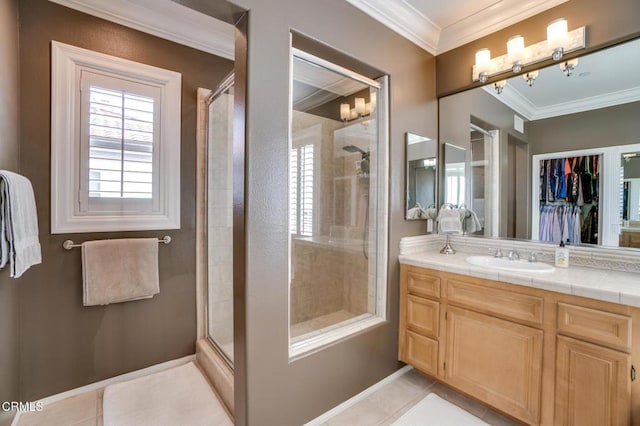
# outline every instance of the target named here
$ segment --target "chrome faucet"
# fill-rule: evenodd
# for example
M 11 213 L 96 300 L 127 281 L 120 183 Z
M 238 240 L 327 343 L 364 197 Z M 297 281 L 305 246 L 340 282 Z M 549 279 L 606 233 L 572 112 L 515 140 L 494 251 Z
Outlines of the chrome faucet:
M 540 258 L 545 254 L 541 252 L 530 252 L 528 259 L 528 261 L 533 263 L 537 262 L 539 258 Z
M 509 251 L 508 255 L 508 259 L 512 261 L 516 261 L 520 260 L 520 256 L 517 250 L 513 249 Z
M 503 256 L 503 254 L 501 248 L 495 248 L 497 249 L 490 248 L 489 251 L 494 251 L 493 257 L 498 258 L 504 257 Z

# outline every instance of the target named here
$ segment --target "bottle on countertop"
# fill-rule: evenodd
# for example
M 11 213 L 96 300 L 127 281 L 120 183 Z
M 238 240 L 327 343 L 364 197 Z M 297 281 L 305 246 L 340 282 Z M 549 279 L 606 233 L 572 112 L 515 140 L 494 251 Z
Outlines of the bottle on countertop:
M 569 250 L 565 245 L 564 241 L 561 241 L 560 245 L 555 251 L 555 266 L 560 267 L 565 267 L 565 268 L 569 266 Z

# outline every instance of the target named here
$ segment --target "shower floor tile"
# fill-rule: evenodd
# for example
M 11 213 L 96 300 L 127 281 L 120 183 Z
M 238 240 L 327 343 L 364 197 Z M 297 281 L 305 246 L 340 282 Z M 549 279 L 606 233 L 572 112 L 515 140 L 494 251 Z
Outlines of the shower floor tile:
M 343 310 L 342 310 L 324 315 L 302 322 L 291 325 L 291 338 L 292 340 L 298 337 L 317 331 L 353 318 L 360 315 Z

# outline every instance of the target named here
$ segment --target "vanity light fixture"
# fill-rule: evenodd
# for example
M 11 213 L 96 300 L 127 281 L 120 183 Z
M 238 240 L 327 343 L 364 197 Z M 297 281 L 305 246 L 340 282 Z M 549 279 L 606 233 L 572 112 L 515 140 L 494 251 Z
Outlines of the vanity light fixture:
M 514 73 L 518 73 L 521 71 L 523 62 L 525 62 L 525 50 L 524 39 L 521 35 L 517 35 L 509 38 L 507 42 L 508 60 L 512 65 L 512 69 Z
M 366 103 L 364 98 L 355 97 L 355 105 L 352 109 L 349 103 L 340 103 L 340 116 L 341 120 L 345 123 L 370 115 L 371 111 L 371 103 Z
M 571 76 L 574 70 L 578 63 L 578 59 L 576 58 L 560 63 L 560 68 L 564 73 L 567 77 Z
M 510 70 L 516 73 L 520 73 L 522 68 L 551 58 L 556 61 L 560 61 L 564 54 L 586 48 L 586 27 L 582 27 L 569 31 L 566 19 L 562 18 L 552 21 L 547 28 L 547 39 L 525 47 L 523 36 L 517 36 L 509 37 L 507 44 L 507 53 L 491 59 L 489 49 L 481 49 L 476 52 L 475 61 L 472 72 L 472 81 L 478 81 L 485 83 L 489 77 L 506 72 Z
M 535 80 L 539 74 L 539 71 L 535 70 L 536 71 L 531 71 L 523 75 L 524 80 L 526 81 L 529 87 L 532 87 L 534 83 Z
M 506 84 L 506 80 L 501 80 L 499 81 L 498 81 L 493 84 L 494 88 L 498 95 L 500 95 L 502 92 Z

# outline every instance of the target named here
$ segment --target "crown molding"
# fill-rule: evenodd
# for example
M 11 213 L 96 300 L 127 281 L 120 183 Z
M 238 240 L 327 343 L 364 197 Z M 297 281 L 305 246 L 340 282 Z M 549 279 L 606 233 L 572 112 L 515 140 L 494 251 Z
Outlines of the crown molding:
M 497 94 L 492 85 L 483 86 L 483 89 L 504 104 L 529 121 L 533 121 L 538 120 L 593 110 L 639 101 L 640 101 L 640 86 L 596 96 L 570 101 L 542 107 L 537 107 L 519 92 L 511 87 L 507 84 L 500 95 Z
M 119 0 L 48 0 L 50 1 L 127 27 L 228 59 L 234 60 L 234 31 L 233 26 L 190 9 L 169 0 L 139 0 L 135 1 Z
M 565 2 L 569 0 L 543 0 L 534 2 L 518 0 L 502 0 L 480 11 L 444 28 L 440 36 L 437 53 L 440 54 L 478 39 L 505 28 Z
M 421 48 L 434 55 L 436 54 L 441 28 L 438 26 L 412 6 L 404 1 L 374 0 L 346 0 L 346 1 L 397 33 L 417 45 Z
M 433 55 L 440 54 L 458 47 L 502 29 L 563 3 L 569 0 L 539 0 L 534 2 L 518 0 L 500 0 L 491 6 L 480 11 L 444 28 L 440 27 L 406 1 L 372 0 L 345 0 L 351 4 L 399 34 Z

